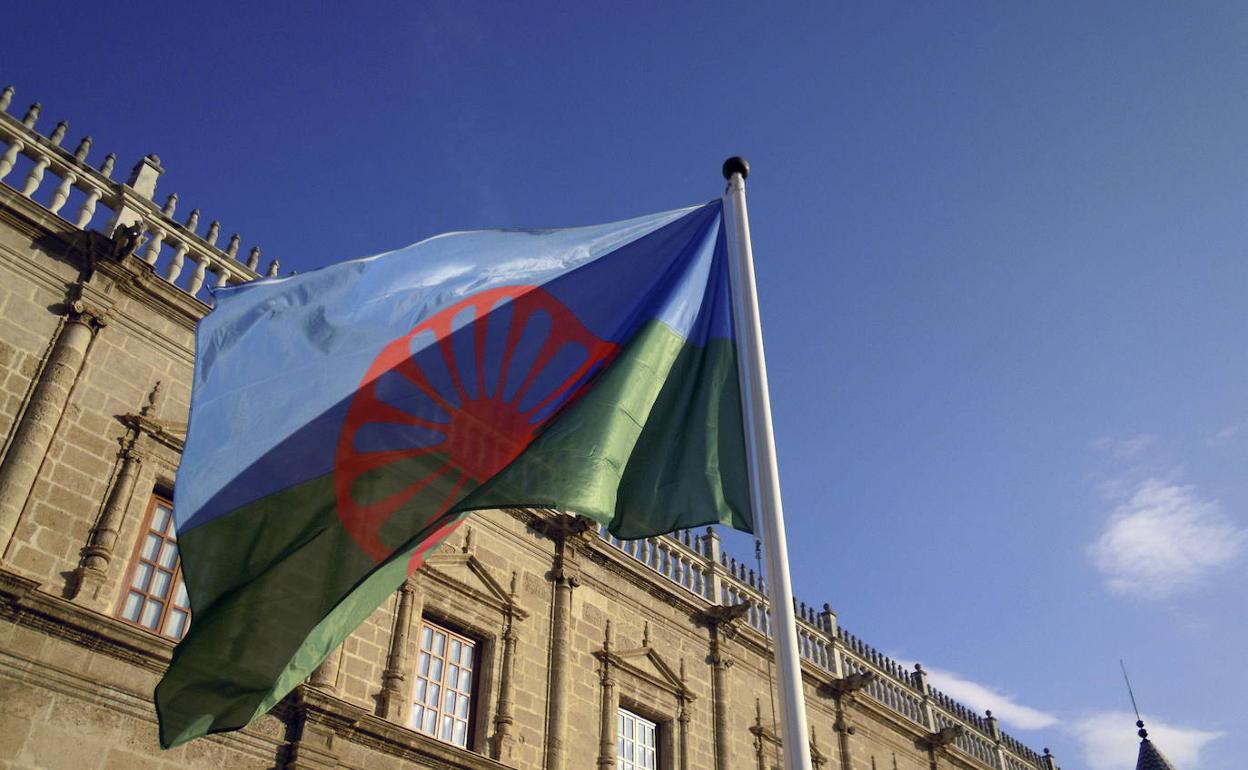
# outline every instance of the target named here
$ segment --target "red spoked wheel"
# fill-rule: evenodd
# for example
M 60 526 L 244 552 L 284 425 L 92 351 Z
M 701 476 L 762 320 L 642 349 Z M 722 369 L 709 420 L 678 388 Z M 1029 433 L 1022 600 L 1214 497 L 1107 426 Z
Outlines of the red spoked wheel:
M 618 352 L 617 344 L 595 337 L 568 308 L 540 287 L 516 286 L 484 290 L 443 309 L 385 347 L 369 368 L 349 406 L 336 451 L 334 481 L 339 518 L 357 544 L 379 563 L 416 528 L 422 528 L 450 509 L 464 495 L 509 465 L 533 440 L 547 419 L 580 393 L 595 373 Z M 455 527 L 449 520 L 426 543 L 435 544 Z M 411 569 L 418 567 L 424 548 L 413 555 Z

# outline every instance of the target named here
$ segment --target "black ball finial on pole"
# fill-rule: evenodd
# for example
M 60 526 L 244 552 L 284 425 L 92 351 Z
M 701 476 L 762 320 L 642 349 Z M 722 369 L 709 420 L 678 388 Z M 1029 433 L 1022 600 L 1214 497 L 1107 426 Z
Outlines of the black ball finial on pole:
M 723 164 L 722 171 L 725 180 L 730 180 L 734 173 L 740 173 L 743 179 L 747 178 L 750 172 L 750 167 L 748 161 L 742 157 L 738 156 L 734 156 L 727 159 Z

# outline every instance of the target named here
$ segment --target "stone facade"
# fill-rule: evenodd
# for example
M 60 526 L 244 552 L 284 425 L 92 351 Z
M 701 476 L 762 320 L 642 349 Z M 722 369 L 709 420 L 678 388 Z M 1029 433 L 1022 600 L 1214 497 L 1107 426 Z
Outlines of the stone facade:
M 169 495 L 175 481 L 189 400 L 194 325 L 210 308 L 201 297 L 205 281 L 234 282 L 257 278 L 259 249 L 240 261 L 238 236 L 218 250 L 216 222 L 199 234 L 199 213 L 175 222 L 176 195 L 159 205 L 152 201 L 161 170 L 158 158 L 142 158 L 125 184 L 111 181 L 112 155 L 98 169 L 88 165 L 89 139 L 72 152 L 60 148 L 64 123 L 45 136 L 37 131 L 37 105 L 20 120 L 9 114 L 11 88 L 0 99 L 0 390 L 0 768 L 208 768 L 605 770 L 617 766 L 617 709 L 623 708 L 655 724 L 656 767 L 666 770 L 768 770 L 780 763 L 769 698 L 769 650 L 761 580 L 722 553 L 713 531 L 622 543 L 577 518 L 540 510 L 501 510 L 474 515 L 295 692 L 252 727 L 160 751 L 150 695 L 173 650 L 173 641 L 121 616 L 151 520 L 153 495 Z M 800 606 L 800 626 L 814 761 L 823 770 L 1057 770 L 1050 754 L 1037 754 L 927 685 L 923 671 L 907 671 L 838 627 L 834 613 Z M 465 748 L 412 729 L 425 622 L 454 632 L 475 645 Z

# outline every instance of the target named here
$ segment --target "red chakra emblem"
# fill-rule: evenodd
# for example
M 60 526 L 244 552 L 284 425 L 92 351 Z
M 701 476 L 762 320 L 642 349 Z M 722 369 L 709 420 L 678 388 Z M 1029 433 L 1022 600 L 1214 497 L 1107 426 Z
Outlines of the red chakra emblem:
M 360 547 L 379 563 L 392 553 L 383 541 L 381 528 L 400 513 L 417 517 L 412 521 L 434 521 L 471 490 L 504 469 L 531 443 L 546 420 L 583 390 L 591 376 L 617 352 L 618 346 L 593 335 L 569 309 L 540 287 L 513 286 L 484 290 L 442 310 L 384 348 L 368 370 L 349 406 L 336 451 L 334 481 L 339 519 Z M 448 534 L 455 525 L 448 520 L 429 541 L 430 545 Z M 411 568 L 418 567 L 424 548 L 413 556 Z

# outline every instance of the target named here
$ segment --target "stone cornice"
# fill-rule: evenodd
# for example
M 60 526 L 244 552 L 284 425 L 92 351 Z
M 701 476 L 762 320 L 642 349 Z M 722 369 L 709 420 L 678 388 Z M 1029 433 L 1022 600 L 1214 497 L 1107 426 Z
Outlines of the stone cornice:
M 172 422 L 151 418 L 144 415 L 131 413 L 118 417 L 121 423 L 136 433 L 148 436 L 154 441 L 179 453 L 183 451 L 187 425 L 183 423 Z
M 377 716 L 364 709 L 309 686 L 300 685 L 290 701 L 305 723 L 329 729 L 336 735 L 353 744 L 437 770 L 509 770 L 508 766 L 484 756 L 435 739 Z
M 41 591 L 39 582 L 5 570 L 0 570 L 0 616 L 53 637 L 60 638 L 157 673 L 163 673 L 168 665 L 174 643 L 118 620 Z
M 98 260 L 95 265 L 96 270 L 111 279 L 124 294 L 135 299 L 156 313 L 173 319 L 189 330 L 193 330 L 198 321 L 211 310 L 210 306 L 156 275 L 154 269 L 137 257 L 131 255 L 116 261 L 109 259 Z

